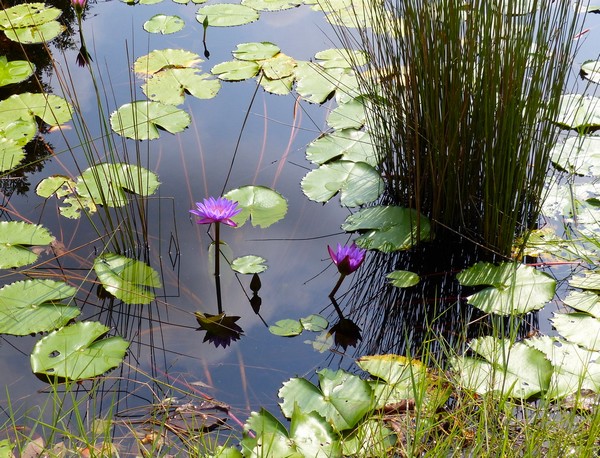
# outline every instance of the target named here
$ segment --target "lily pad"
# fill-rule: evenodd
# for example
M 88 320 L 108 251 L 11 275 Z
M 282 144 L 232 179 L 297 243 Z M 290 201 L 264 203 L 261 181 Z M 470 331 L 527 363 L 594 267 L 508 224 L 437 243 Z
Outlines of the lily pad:
M 151 140 L 159 137 L 159 129 L 163 129 L 171 133 L 177 133 L 182 131 L 187 128 L 191 121 L 190 116 L 184 111 L 173 106 L 151 101 L 137 101 L 122 106 L 116 111 L 111 114 L 110 121 L 112 129 L 118 134 L 125 137 L 140 140 Z
M 394 286 L 401 288 L 407 288 L 415 285 L 419 283 L 420 277 L 415 273 L 408 271 L 401 270 L 397 270 L 387 274 L 386 278 L 390 279 L 390 283 Z
M 248 256 L 239 257 L 233 260 L 230 265 L 232 270 L 242 274 L 252 274 L 264 272 L 268 267 L 264 264 L 266 260 L 260 256 L 250 255 L 246 255 Z
M 551 154 L 553 163 L 560 169 L 581 176 L 600 176 L 600 136 L 584 135 L 581 136 L 569 137 L 564 142 L 553 147 Z
M 585 78 L 595 83 L 600 84 L 600 61 L 587 60 L 583 63 L 580 69 L 580 74 Z
M 149 99 L 169 105 L 178 105 L 184 102 L 184 95 L 187 93 L 199 99 L 209 99 L 216 96 L 221 86 L 220 80 L 210 79 L 208 74 L 199 74 L 196 69 L 190 68 L 168 68 L 160 71 L 154 74 L 142 87 L 143 92 L 147 95 Z
M 347 218 L 342 226 L 343 230 L 351 232 L 358 231 L 364 233 L 354 241 L 359 246 L 366 249 L 376 249 L 383 252 L 389 252 L 409 249 L 419 241 L 427 241 L 431 238 L 430 224 L 429 220 L 412 209 L 394 206 L 376 206 L 362 209 Z
M 231 219 L 240 227 L 251 217 L 251 225 L 265 228 L 284 218 L 287 212 L 288 207 L 287 202 L 283 196 L 277 192 L 267 187 L 247 185 L 227 192 L 224 197 L 238 203 L 243 210 Z
M 98 210 L 96 205 L 91 197 L 85 197 L 77 194 L 76 189 L 76 182 L 68 177 L 60 175 L 55 175 L 46 178 L 40 182 L 36 188 L 36 192 L 40 197 L 48 198 L 54 195 L 58 198 L 64 198 L 63 203 L 67 206 L 59 206 L 59 210 L 62 215 L 71 219 L 76 219 L 80 217 L 82 209 L 90 214 L 94 213 Z
M 275 56 L 267 59 L 261 60 L 260 64 L 263 77 L 261 77 L 272 81 L 276 81 L 284 79 L 291 82 L 294 78 L 294 70 L 296 66 L 296 60 L 282 53 L 280 53 Z M 261 81 L 263 87 L 267 88 Z
M 347 102 L 340 105 L 329 114 L 327 118 L 327 124 L 332 128 L 337 130 L 346 129 L 359 129 L 364 126 L 366 119 L 365 103 L 363 97 L 359 96 L 350 100 Z
M 34 118 L 28 117 L 25 119 L 17 119 L 13 121 L 6 118 L 2 119 L 2 113 L 0 113 L 0 137 L 4 139 L 9 140 L 19 147 L 25 146 L 28 142 L 34 138 L 38 128 Z M 6 149 L 10 149 L 10 147 L 6 145 Z
M 11 139 L 5 138 L 0 137 L 0 172 L 4 172 L 12 169 L 16 167 L 26 156 L 22 146 L 18 145 L 17 142 Z
M 109 253 L 96 258 L 94 262 L 94 269 L 105 290 L 117 298 L 128 304 L 148 304 L 153 301 L 155 296 L 151 288 L 157 288 L 162 286 L 157 272 L 145 263 L 116 254 Z
M 34 26 L 49 22 L 58 18 L 63 12 L 59 9 L 54 7 L 48 6 L 43 3 L 25 3 L 7 8 L 0 11 L 0 29 L 6 29 L 28 27 Z
M 235 58 L 239 60 L 250 61 L 258 61 L 274 57 L 280 52 L 280 48 L 276 45 L 270 42 L 252 42 L 246 43 L 238 44 L 236 48 L 232 53 Z
M 600 350 L 600 319 L 583 312 L 573 312 L 571 313 L 555 313 L 551 321 L 553 325 L 562 337 L 573 343 L 577 344 L 589 350 L 597 351 Z
M 315 58 L 321 61 L 321 65 L 326 68 L 345 68 L 349 69 L 358 67 L 364 65 L 368 62 L 368 56 L 364 51 L 339 48 L 330 49 L 321 51 L 315 54 Z
M 45 43 L 57 37 L 66 30 L 66 27 L 61 24 L 57 21 L 51 21 L 35 26 L 9 29 L 4 31 L 6 37 L 13 41 L 23 44 L 28 44 Z
M 76 294 L 77 290 L 65 283 L 48 280 L 35 279 L 31 280 L 20 281 L 7 285 L 0 289 L 0 333 L 16 335 L 28 335 L 34 333 L 50 331 L 65 325 L 80 314 L 80 310 L 74 306 L 62 304 L 58 301 L 70 299 Z
M 274 80 L 267 77 L 263 75 L 259 78 L 259 82 L 263 89 L 268 92 L 277 95 L 286 95 L 290 93 L 294 82 L 294 77 L 292 76 L 282 78 L 274 79 Z
M 272 334 L 280 336 L 289 337 L 300 335 L 304 329 L 300 321 L 291 319 L 284 319 L 277 321 L 274 325 L 269 326 L 269 330 Z
M 34 373 L 47 376 L 51 378 L 57 377 L 72 380 L 86 379 L 98 376 L 118 366 L 124 358 L 129 343 L 120 337 L 101 338 L 108 333 L 109 328 L 97 322 L 81 322 L 60 329 L 51 333 L 36 343 L 31 354 L 31 366 Z
M 332 160 L 344 160 L 354 162 L 364 162 L 374 167 L 378 165 L 379 161 L 370 134 L 367 132 L 354 129 L 343 129 L 323 136 L 312 142 L 308 147 L 306 151 L 306 156 L 309 161 L 319 164 L 323 164 Z
M 352 207 L 375 201 L 384 190 L 385 184 L 380 175 L 372 166 L 364 162 L 354 162 L 341 160 L 322 165 L 317 169 L 311 171 L 302 179 L 301 184 L 304 194 L 310 199 L 317 202 L 326 202 L 339 193 L 341 205 Z
M 325 68 L 318 64 L 310 62 L 298 61 L 295 70 L 296 82 L 296 91 L 306 100 L 313 103 L 322 103 L 329 99 L 339 87 L 346 89 L 354 88 L 357 84 L 350 82 L 356 78 L 352 69 L 344 68 Z
M 326 330 L 329 325 L 329 323 L 325 318 L 320 315 L 315 314 L 311 314 L 310 316 L 304 317 L 299 320 L 303 328 L 306 330 L 314 332 L 320 332 Z
M 0 223 L 0 268 L 4 269 L 9 268 L 18 267 L 30 264 L 37 260 L 38 255 L 26 248 L 30 246 L 40 246 L 47 245 L 52 242 L 53 238 L 48 230 L 42 226 L 23 222 L 8 222 L 4 221 Z
M 242 0 L 241 4 L 252 8 L 256 10 L 263 11 L 279 11 L 293 8 L 298 6 L 302 4 L 304 0 Z
M 183 29 L 186 23 L 179 17 L 174 15 L 157 14 L 144 23 L 143 27 L 146 31 L 151 33 L 170 34 L 175 33 Z
M 134 63 L 134 71 L 139 74 L 150 75 L 167 68 L 190 68 L 195 66 L 203 61 L 198 54 L 182 49 L 164 49 L 160 50 L 154 50 L 148 54 L 137 59 Z
M 587 96 L 582 94 L 565 94 L 560 97 L 559 111 L 556 118 L 555 123 L 564 128 L 583 131 L 595 130 L 600 128 L 600 98 Z
M 33 135 L 25 141 L 25 137 L 19 144 L 24 144 L 31 139 L 37 130 L 36 118 L 39 118 L 47 124 L 51 126 L 56 126 L 67 122 L 71 119 L 73 110 L 69 103 L 61 97 L 52 94 L 30 93 L 14 94 L 5 100 L 0 101 L 0 130 L 3 130 L 16 122 L 20 132 L 25 132 L 29 133 L 33 131 Z M 18 121 L 29 123 L 28 127 L 22 126 Z
M 466 298 L 468 303 L 487 313 L 494 313 L 502 315 L 524 314 L 541 308 L 554 297 L 556 282 L 552 277 L 528 265 L 512 263 L 503 263 L 496 265 L 485 262 L 479 262 L 458 274 L 457 278 L 462 286 L 471 286 L 488 285 L 490 286 Z
M 142 196 L 150 196 L 157 190 L 160 183 L 156 174 L 142 167 L 125 163 L 102 163 L 85 170 L 77 180 L 76 189 L 78 195 L 90 199 L 96 204 L 106 205 L 112 207 L 119 207 L 124 205 L 129 201 L 127 193 L 133 193 Z
M 11 84 L 18 83 L 26 80 L 34 73 L 35 69 L 34 64 L 24 60 L 7 61 L 6 56 L 0 56 L 0 86 L 5 86 Z
M 244 25 L 255 21 L 259 18 L 259 14 L 257 10 L 241 4 L 212 4 L 200 8 L 197 13 L 196 18 L 201 25 L 207 17 L 208 26 L 224 27 Z
M 257 75 L 260 69 L 260 65 L 253 61 L 247 61 L 235 60 L 233 61 L 224 62 L 216 65 L 211 69 L 211 73 L 219 77 L 219 79 L 227 81 L 242 81 L 253 77 Z

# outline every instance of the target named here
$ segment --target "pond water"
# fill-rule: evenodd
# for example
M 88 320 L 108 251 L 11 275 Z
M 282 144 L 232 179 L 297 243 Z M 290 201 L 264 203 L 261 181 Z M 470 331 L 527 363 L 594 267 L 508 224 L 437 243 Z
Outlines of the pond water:
M 81 303 L 84 316 L 104 322 L 132 343 L 124 364 L 110 374 L 123 396 L 123 408 L 145 404 L 151 393 L 140 383 L 147 380 L 143 373 L 168 383 L 202 382 L 202 391 L 232 406 L 239 418 L 245 419 L 249 412 L 262 406 L 277 413 L 277 391 L 283 382 L 294 375 L 311 377 L 320 366 L 350 367 L 353 359 L 336 353 L 319 353 L 303 341 L 316 336 L 287 339 L 272 335 L 266 327 L 283 318 L 300 318 L 314 313 L 333 314 L 328 295 L 339 277 L 328 256 L 327 245 L 347 242 L 348 236 L 340 230 L 340 224 L 349 213 L 335 199 L 325 205 L 308 201 L 298 185 L 311 166 L 304 157 L 306 145 L 328 129 L 324 121 L 330 107 L 297 102 L 294 96 L 277 96 L 266 93 L 251 80 L 239 83 L 224 83 L 217 97 L 204 101 L 187 96 L 183 108 L 193 116 L 192 126 L 175 136 L 162 131 L 160 140 L 148 142 L 125 141 L 116 144 L 133 156 L 138 147 L 144 166 L 158 174 L 161 184 L 157 195 L 148 200 L 149 263 L 160 272 L 163 286 L 155 302 L 147 306 L 130 306 L 96 297 L 96 287 L 84 278 L 95 257 L 105 248 L 87 220 L 70 221 L 58 215 L 54 199 L 46 201 L 32 192 L 5 196 L 4 213 L 8 218 L 38 222 L 49 228 L 70 254 L 57 265 L 36 269 L 43 274 L 69 272 L 72 282 L 84 281 Z M 145 99 L 131 70 L 132 61 L 154 49 L 183 48 L 203 55 L 203 26 L 194 19 L 199 5 L 162 2 L 155 5 L 133 5 L 115 1 L 90 3 L 84 22 L 84 31 L 97 76 L 101 76 L 103 102 L 110 112 L 133 99 Z M 193 312 L 216 313 L 216 295 L 207 248 L 211 240 L 205 226 L 195 224 L 187 212 L 197 201 L 249 183 L 273 187 L 288 200 L 289 210 L 285 219 L 268 228 L 222 228 L 221 236 L 237 256 L 253 254 L 266 258 L 269 269 L 260 275 L 262 306 L 258 317 L 248 301 L 250 277 L 222 273 L 223 307 L 227 314 L 241 317 L 237 323 L 244 331 L 242 338 L 224 349 L 203 341 L 204 331 L 200 331 Z M 211 58 L 200 65 L 204 71 L 228 59 L 238 43 L 270 40 L 295 59 L 310 60 L 316 52 L 334 46 L 334 32 L 321 15 L 304 6 L 287 11 L 264 13 L 258 22 L 235 28 L 209 28 L 206 39 Z M 383 319 L 376 312 L 357 309 L 353 316 L 364 330 L 360 352 L 401 351 L 405 323 L 423 322 L 417 310 L 439 291 L 435 289 L 407 300 L 404 296 L 393 300 Z M 27 358 L 38 337 L 3 337 L 0 370 L 12 403 L 22 412 L 42 404 L 48 385 L 32 376 Z M 73 88 L 93 137 L 100 134 L 95 90 L 87 69 L 75 66 L 77 49 L 53 50 L 56 67 L 43 82 L 62 96 L 61 77 Z M 43 178 L 55 174 L 77 175 L 78 167 L 87 168 L 76 132 L 67 128 L 44 136 L 55 156 L 39 170 L 27 175 L 32 190 Z M 173 35 L 148 34 L 141 25 L 156 13 L 177 14 L 185 21 L 185 29 Z M 403 264 L 406 270 L 416 259 L 391 259 L 384 272 Z M 363 277 L 351 285 L 358 298 L 370 279 Z M 448 321 L 449 329 L 470 321 L 471 314 Z M 21 278 L 9 272 L 2 275 L 5 285 Z M 533 327 L 548 326 L 544 316 Z M 367 290 L 376 300 L 379 289 Z M 69 8 L 69 2 L 56 2 L 63 9 Z M 408 335 L 419 334 L 410 325 Z M 348 280 L 341 292 L 351 287 Z M 404 307 L 393 307 L 403 301 Z

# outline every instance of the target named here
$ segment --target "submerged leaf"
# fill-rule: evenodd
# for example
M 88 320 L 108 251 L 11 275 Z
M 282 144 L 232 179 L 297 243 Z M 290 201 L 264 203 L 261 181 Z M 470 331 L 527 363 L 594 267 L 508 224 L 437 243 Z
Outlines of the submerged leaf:
M 155 296 L 151 288 L 158 288 L 162 286 L 157 272 L 145 263 L 120 255 L 109 253 L 96 258 L 94 262 L 94 269 L 104 289 L 117 298 L 128 304 L 147 304 L 153 301 Z
M 77 380 L 86 379 L 98 376 L 118 366 L 124 358 L 129 343 L 120 337 L 102 338 L 110 329 L 98 322 L 80 322 L 60 329 L 51 333 L 36 343 L 31 354 L 31 366 L 34 373 L 44 375 L 50 378 L 56 377 L 71 380 Z
M 65 283 L 55 281 L 34 279 L 34 280 L 19 281 L 5 286 L 0 289 L 0 333 L 16 335 L 26 335 L 41 332 L 46 332 L 61 327 L 80 314 L 80 310 L 76 307 L 59 303 L 62 299 L 71 299 L 78 290 Z

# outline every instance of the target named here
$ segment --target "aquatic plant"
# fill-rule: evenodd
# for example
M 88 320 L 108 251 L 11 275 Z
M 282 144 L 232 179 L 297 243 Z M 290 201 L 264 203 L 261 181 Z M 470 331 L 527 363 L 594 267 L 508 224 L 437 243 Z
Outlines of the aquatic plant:
M 357 270 L 365 259 L 366 252 L 367 251 L 358 247 L 353 242 L 350 246 L 346 245 L 343 246 L 338 243 L 336 252 L 332 248 L 328 246 L 328 250 L 331 258 L 340 273 L 345 276 L 350 274 Z
M 237 225 L 231 218 L 241 212 L 243 208 L 238 208 L 238 203 L 223 197 L 216 198 L 210 197 L 202 202 L 196 202 L 196 209 L 189 210 L 190 212 L 200 218 L 196 222 L 199 224 L 217 224 L 222 223 L 229 226 L 236 227 Z

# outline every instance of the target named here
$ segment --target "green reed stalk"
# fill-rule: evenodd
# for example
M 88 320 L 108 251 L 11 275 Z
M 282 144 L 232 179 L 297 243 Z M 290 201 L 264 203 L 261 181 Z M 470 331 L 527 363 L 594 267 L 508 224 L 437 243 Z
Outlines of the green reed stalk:
M 573 38 L 580 25 L 570 3 L 549 0 L 519 1 L 475 0 L 466 4 L 449 0 L 385 0 L 381 2 L 369 2 L 365 12 L 370 26 L 360 27 L 357 36 L 341 30 L 337 31 L 346 45 L 355 45 L 369 55 L 368 71 L 360 73 L 364 91 L 371 96 L 367 117 L 383 162 L 381 168 L 387 184 L 386 201 L 414 208 L 434 221 L 505 254 L 509 254 L 514 236 L 535 224 L 539 213 L 544 180 L 548 171 L 550 151 L 559 131 L 550 121 L 557 114 L 559 96 L 563 91 L 576 45 Z

